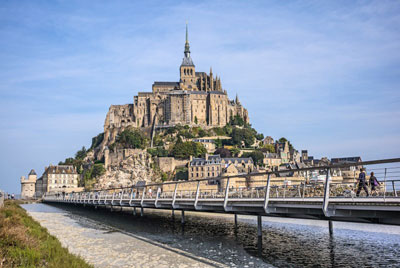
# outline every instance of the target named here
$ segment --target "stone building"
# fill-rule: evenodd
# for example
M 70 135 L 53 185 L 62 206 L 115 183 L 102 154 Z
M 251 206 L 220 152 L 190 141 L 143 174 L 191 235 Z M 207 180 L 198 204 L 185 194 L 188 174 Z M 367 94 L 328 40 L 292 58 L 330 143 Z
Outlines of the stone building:
M 281 160 L 282 164 L 285 164 L 290 162 L 290 150 L 289 146 L 288 141 L 284 141 L 286 142 L 279 142 L 275 143 L 275 151 L 279 156 Z
M 194 142 L 198 142 L 202 144 L 206 149 L 208 153 L 213 153 L 216 149 L 216 145 L 214 140 L 213 139 L 201 138 L 196 138 L 191 140 Z
M 32 169 L 28 175 L 28 177 L 26 180 L 25 176 L 22 176 L 21 179 L 21 198 L 23 199 L 27 199 L 34 198 L 35 196 L 35 185 L 37 180 L 37 176 L 36 172 Z
M 42 176 L 42 193 L 51 192 L 58 192 L 67 191 L 72 188 L 78 188 L 78 181 L 79 175 L 76 170 L 72 165 L 60 165 L 56 166 L 50 165 L 47 167 L 45 167 L 45 170 Z
M 254 164 L 252 158 L 221 158 L 220 155 L 210 155 L 206 154 L 205 158 L 191 158 L 188 167 L 188 176 L 189 180 L 194 179 L 198 179 L 218 177 L 224 175 L 227 171 L 231 171 L 232 168 L 228 168 L 233 165 L 239 173 L 247 174 L 252 172 L 254 168 Z
M 137 96 L 134 96 L 133 103 L 124 105 L 113 105 L 110 107 L 105 120 L 104 131 L 105 135 L 103 145 L 113 143 L 117 135 L 124 129 L 129 126 L 144 128 L 155 126 L 172 126 L 180 124 L 183 125 L 200 126 L 205 128 L 218 127 L 223 127 L 229 122 L 231 118 L 237 115 L 243 118 L 246 123 L 249 123 L 248 111 L 241 104 L 237 96 L 235 100 L 228 99 L 227 91 L 223 89 L 220 77 L 214 75 L 211 68 L 209 74 L 202 72 L 197 72 L 190 54 L 190 48 L 188 38 L 188 32 L 186 27 L 186 39 L 183 59 L 179 69 L 180 77 L 179 81 L 173 82 L 169 82 L 157 81 L 153 83 L 151 92 L 139 92 Z
M 266 167 L 272 169 L 276 167 L 279 167 L 282 163 L 282 159 L 281 159 L 279 154 L 275 153 L 264 153 L 263 163 L 265 166 Z

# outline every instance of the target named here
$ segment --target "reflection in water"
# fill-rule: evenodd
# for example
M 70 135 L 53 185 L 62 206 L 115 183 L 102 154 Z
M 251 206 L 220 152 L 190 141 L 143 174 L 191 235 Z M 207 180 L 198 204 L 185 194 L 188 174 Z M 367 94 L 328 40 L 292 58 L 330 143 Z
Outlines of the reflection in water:
M 69 207 L 61 207 L 68 210 L 77 221 L 83 222 L 87 219 L 98 222 L 160 242 L 178 248 L 225 263 L 241 267 L 250 263 L 250 267 L 259 267 L 257 260 L 249 260 L 247 256 L 240 253 L 240 248 L 244 248 L 249 253 L 254 256 L 260 256 L 264 262 L 280 267 L 400 267 L 400 227 L 393 233 L 374 232 L 383 225 L 371 224 L 360 224 L 360 226 L 366 226 L 371 228 L 366 231 L 354 229 L 334 229 L 333 235 L 329 235 L 328 222 L 325 226 L 311 225 L 301 225 L 303 220 L 297 220 L 297 224 L 282 222 L 263 220 L 263 239 L 258 239 L 257 232 L 256 217 L 240 216 L 236 229 L 233 215 L 220 215 L 200 213 L 185 213 L 186 220 L 184 225 L 181 224 L 181 215 L 175 215 L 169 211 L 145 210 L 143 217 L 132 215 L 132 211 L 125 213 L 110 212 L 103 209 L 93 210 L 89 208 Z M 353 224 L 349 224 L 350 228 Z

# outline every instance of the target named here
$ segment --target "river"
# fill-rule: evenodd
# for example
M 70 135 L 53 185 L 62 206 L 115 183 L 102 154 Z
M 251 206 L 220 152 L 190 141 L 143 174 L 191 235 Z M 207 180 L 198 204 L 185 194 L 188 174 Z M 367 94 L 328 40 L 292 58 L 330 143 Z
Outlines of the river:
M 73 253 L 79 255 L 97 267 L 358 267 L 400 267 L 400 226 L 361 223 L 335 222 L 333 236 L 329 235 L 327 221 L 263 217 L 263 239 L 261 252 L 257 244 L 256 216 L 238 216 L 238 227 L 235 231 L 233 215 L 185 212 L 186 222 L 183 229 L 180 222 L 180 212 L 175 210 L 175 218 L 172 220 L 171 211 L 145 209 L 144 217 L 133 216 L 131 211 L 113 212 L 102 209 L 85 208 L 70 206 L 39 204 L 22 205 L 34 219 L 38 221 L 54 235 Z

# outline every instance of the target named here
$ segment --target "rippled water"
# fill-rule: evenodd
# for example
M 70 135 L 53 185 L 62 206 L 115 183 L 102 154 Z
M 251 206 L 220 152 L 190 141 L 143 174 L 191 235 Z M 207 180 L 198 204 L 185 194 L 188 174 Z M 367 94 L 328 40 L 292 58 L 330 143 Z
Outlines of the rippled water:
M 269 264 L 278 267 L 400 267 L 400 226 L 394 226 L 371 224 L 334 222 L 334 233 L 332 238 L 329 234 L 327 221 L 319 221 L 263 217 L 263 232 L 262 251 L 260 251 L 257 242 L 256 217 L 250 216 L 239 216 L 238 230 L 234 230 L 233 215 L 197 213 L 185 213 L 186 221 L 183 229 L 180 222 L 180 212 L 175 210 L 175 220 L 171 216 L 171 211 L 145 210 L 145 217 L 133 216 L 130 211 L 123 213 L 70 206 L 56 206 L 69 212 L 69 215 L 81 225 L 98 226 L 95 228 L 112 228 L 139 235 L 175 248 L 217 261 L 229 266 L 244 267 L 260 267 Z M 45 205 L 27 207 L 28 210 L 48 210 L 51 214 L 52 207 Z

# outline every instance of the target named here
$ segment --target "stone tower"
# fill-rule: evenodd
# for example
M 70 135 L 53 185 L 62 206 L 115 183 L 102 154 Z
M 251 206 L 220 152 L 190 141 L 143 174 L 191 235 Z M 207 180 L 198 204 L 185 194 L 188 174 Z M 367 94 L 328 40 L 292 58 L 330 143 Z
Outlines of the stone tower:
M 25 178 L 25 176 L 22 176 L 21 179 L 21 198 L 23 199 L 27 199 L 34 198 L 35 196 L 35 186 L 37 178 L 37 176 L 36 172 L 32 169 L 28 175 L 28 179 Z
M 195 65 L 194 65 L 190 55 L 190 47 L 188 39 L 188 27 L 186 23 L 186 39 L 184 53 L 184 57 L 182 61 L 182 63 L 180 67 L 180 84 L 182 89 L 185 90 L 193 90 L 197 89 L 196 82 L 196 80 Z

